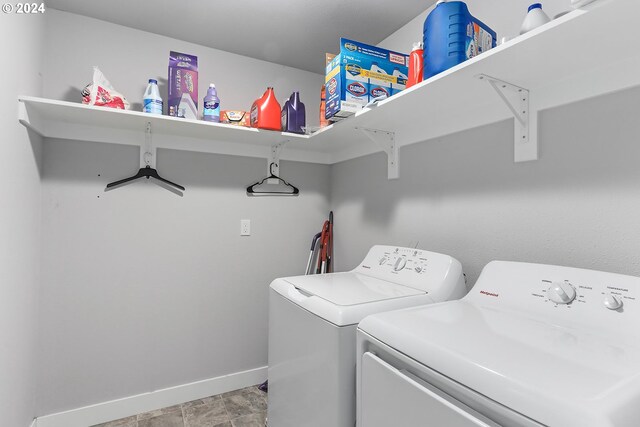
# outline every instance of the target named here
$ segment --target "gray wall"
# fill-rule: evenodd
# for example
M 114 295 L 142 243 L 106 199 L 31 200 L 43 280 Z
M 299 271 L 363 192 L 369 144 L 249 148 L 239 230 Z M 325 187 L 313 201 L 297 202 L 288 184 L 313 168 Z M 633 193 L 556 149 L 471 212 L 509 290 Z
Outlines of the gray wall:
M 164 150 L 159 153 L 158 169 L 166 177 L 188 188 L 182 199 L 150 182 L 140 182 L 105 194 L 105 183 L 128 175 L 137 168 L 137 149 L 128 147 L 48 139 L 45 146 L 43 182 L 44 202 L 44 250 L 41 331 L 43 355 L 38 414 L 46 414 L 267 365 L 267 292 L 270 281 L 279 276 L 303 274 L 310 238 L 322 224 L 328 208 L 329 166 L 282 161 L 281 174 L 302 189 L 300 198 L 247 198 L 244 187 L 262 178 L 267 170 L 265 160 Z M 240 237 L 240 218 L 251 218 L 252 236 Z
M 378 154 L 337 164 L 332 169 L 332 204 L 336 217 L 336 256 L 340 270 L 355 266 L 366 248 L 375 243 L 406 245 L 419 241 L 421 248 L 450 254 L 461 261 L 472 284 L 484 265 L 494 259 L 549 263 L 640 275 L 640 238 L 638 189 L 640 185 L 640 147 L 636 123 L 640 104 L 640 88 L 542 112 L 540 119 L 540 160 L 528 163 L 513 164 L 513 123 L 505 122 L 402 148 L 400 152 L 400 180 L 387 182 L 385 170 L 386 158 Z
M 35 415 L 35 403 L 37 356 L 38 288 L 40 245 L 40 188 L 39 165 L 41 142 L 37 135 L 29 135 L 27 131 L 17 120 L 18 107 L 17 98 L 19 94 L 27 93 L 37 95 L 41 93 L 41 65 L 44 22 L 43 17 L 38 15 L 16 15 L 3 13 L 0 17 L 0 37 L 4 61 L 2 76 L 0 80 L 0 127 L 2 134 L 0 145 L 0 180 L 3 184 L 2 204 L 0 208 L 0 342 L 2 346 L 0 353 L 0 412 L 3 426 L 27 427 Z
M 267 160 L 166 150 L 158 150 L 157 166 L 162 176 L 188 187 L 182 199 L 150 182 L 142 182 L 104 194 L 105 183 L 136 173 L 139 166 L 139 150 L 133 147 L 73 141 L 46 140 L 43 156 L 43 276 L 41 330 L 43 359 L 40 372 L 38 416 L 267 365 L 267 289 L 272 278 L 303 273 L 311 237 L 320 228 L 329 208 L 329 166 L 282 161 L 280 174 L 302 190 L 299 198 L 247 198 L 244 187 L 266 176 Z M 204 91 L 210 80 L 217 84 L 224 108 L 247 108 L 272 83 L 281 98 L 299 88 L 313 122 L 323 76 L 203 47 L 50 9 L 47 13 L 44 80 L 46 97 L 78 101 L 78 90 L 91 79 L 91 65 L 98 64 L 111 82 L 134 102 L 140 101 L 148 77 L 166 76 L 169 49 L 197 54 L 200 62 L 200 91 Z M 240 219 L 251 219 L 252 236 L 239 237 Z

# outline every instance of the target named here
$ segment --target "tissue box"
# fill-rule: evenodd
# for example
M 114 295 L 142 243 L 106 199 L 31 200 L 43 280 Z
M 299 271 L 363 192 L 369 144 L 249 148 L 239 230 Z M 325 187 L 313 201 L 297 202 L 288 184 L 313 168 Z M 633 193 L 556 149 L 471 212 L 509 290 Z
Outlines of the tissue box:
M 197 57 L 192 55 L 171 51 L 170 55 L 168 73 L 168 115 L 176 117 L 182 117 L 194 120 L 198 118 L 198 72 Z
M 384 49 L 347 39 L 341 37 L 340 44 L 340 54 L 333 58 L 326 68 L 325 87 L 327 97 L 325 111 L 325 117 L 333 121 L 345 118 L 360 110 L 370 101 L 379 96 L 390 96 L 405 89 L 408 76 L 408 65 L 409 57 L 405 54 Z

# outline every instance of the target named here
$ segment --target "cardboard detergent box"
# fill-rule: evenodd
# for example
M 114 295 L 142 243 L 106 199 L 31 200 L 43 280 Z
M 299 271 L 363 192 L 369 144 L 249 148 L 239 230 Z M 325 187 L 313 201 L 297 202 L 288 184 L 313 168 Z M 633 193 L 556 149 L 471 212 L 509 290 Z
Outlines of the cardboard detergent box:
M 408 75 L 408 55 L 341 38 L 340 43 L 340 53 L 330 61 L 326 68 L 325 83 L 326 96 L 325 117 L 333 121 L 345 118 L 355 113 L 364 107 L 367 103 L 380 96 L 391 96 L 405 89 Z
M 170 54 L 168 72 L 168 104 L 167 111 L 170 116 L 194 119 L 198 119 L 198 72 L 197 57 L 192 55 L 171 51 Z
M 221 123 L 231 124 L 239 126 L 250 127 L 250 119 L 249 121 L 250 114 L 248 111 L 234 110 L 222 110 L 221 113 Z

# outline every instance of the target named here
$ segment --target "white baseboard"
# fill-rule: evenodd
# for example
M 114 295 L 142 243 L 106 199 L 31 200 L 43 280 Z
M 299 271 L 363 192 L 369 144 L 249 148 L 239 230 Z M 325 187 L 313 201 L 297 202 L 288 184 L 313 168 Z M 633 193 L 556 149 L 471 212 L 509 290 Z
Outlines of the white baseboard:
M 169 406 L 238 389 L 263 382 L 267 376 L 267 366 L 255 369 L 209 379 L 132 396 L 49 415 L 38 417 L 30 427 L 87 427 L 106 422 Z

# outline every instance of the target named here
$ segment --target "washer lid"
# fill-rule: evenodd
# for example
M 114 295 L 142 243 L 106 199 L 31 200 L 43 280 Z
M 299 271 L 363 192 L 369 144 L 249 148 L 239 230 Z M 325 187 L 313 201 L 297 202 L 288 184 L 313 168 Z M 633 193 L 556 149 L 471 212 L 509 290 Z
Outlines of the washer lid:
M 359 325 L 359 329 L 420 363 L 497 402 L 545 425 L 554 426 L 635 426 L 640 416 L 640 345 L 634 335 L 606 334 L 587 328 L 562 327 L 542 317 L 489 305 L 484 306 L 461 300 L 378 314 L 365 318 Z
M 339 327 L 356 325 L 365 317 L 371 314 L 413 306 L 428 304 L 433 302 L 432 298 L 425 292 L 353 272 L 346 273 L 333 273 L 321 275 L 284 278 L 274 280 L 271 284 L 272 291 L 322 319 Z
M 321 275 L 314 275 L 291 277 L 283 279 L 309 296 L 316 296 L 338 306 L 350 306 L 410 296 L 427 294 L 426 292 L 384 280 L 353 272 L 335 273 Z

